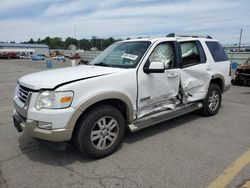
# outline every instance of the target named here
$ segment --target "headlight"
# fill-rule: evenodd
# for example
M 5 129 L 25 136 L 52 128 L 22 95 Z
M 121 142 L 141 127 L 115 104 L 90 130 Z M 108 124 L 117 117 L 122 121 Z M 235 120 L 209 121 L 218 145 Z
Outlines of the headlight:
M 73 98 L 73 92 L 71 91 L 60 92 L 52 91 L 43 91 L 43 92 L 39 94 L 37 100 L 36 99 L 36 104 L 35 106 L 37 110 L 46 109 L 57 109 L 66 108 L 70 106 L 72 102 Z

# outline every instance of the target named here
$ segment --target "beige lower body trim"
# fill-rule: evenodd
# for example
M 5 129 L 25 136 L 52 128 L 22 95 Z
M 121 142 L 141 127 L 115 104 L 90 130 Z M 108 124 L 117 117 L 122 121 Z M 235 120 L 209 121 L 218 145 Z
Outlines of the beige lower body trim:
M 37 121 L 27 119 L 27 121 L 25 122 L 21 122 L 21 126 L 22 130 L 26 132 L 32 136 L 32 137 L 37 138 L 44 140 L 55 142 L 67 141 L 71 140 L 73 129 L 69 128 L 61 129 L 47 130 L 38 128 L 37 125 Z

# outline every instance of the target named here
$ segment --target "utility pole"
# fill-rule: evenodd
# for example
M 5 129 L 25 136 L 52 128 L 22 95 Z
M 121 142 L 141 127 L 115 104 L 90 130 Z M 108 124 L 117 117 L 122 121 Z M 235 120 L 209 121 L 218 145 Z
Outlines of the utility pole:
M 78 50 L 80 50 L 80 38 L 79 40 L 77 39 L 76 38 L 76 25 L 74 25 L 74 34 L 75 36 L 74 36 L 77 41 L 78 45 Z M 77 45 L 76 44 L 76 46 L 77 46 Z
M 239 50 L 240 52 L 241 45 L 242 35 L 242 31 L 243 31 L 241 27 L 240 33 L 239 44 Z

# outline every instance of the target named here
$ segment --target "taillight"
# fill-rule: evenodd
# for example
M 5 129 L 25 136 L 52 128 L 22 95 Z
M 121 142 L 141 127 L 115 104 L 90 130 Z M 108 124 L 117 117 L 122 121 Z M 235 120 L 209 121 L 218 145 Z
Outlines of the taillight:
M 232 73 L 231 69 L 231 65 L 229 65 L 229 76 L 231 76 L 231 71 Z

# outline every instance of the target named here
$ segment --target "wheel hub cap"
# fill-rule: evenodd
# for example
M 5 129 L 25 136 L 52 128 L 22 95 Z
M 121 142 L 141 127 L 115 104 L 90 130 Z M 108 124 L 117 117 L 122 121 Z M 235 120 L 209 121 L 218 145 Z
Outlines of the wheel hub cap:
M 104 150 L 108 148 L 113 145 L 117 138 L 119 129 L 118 123 L 114 118 L 109 116 L 105 116 L 105 117 L 100 118 L 94 125 L 91 132 L 91 142 L 94 147 L 99 150 Z
M 220 99 L 219 101 L 219 95 L 218 91 L 214 90 L 213 90 L 210 95 L 209 97 L 208 104 L 210 110 L 215 111 L 218 107 L 219 103 Z

